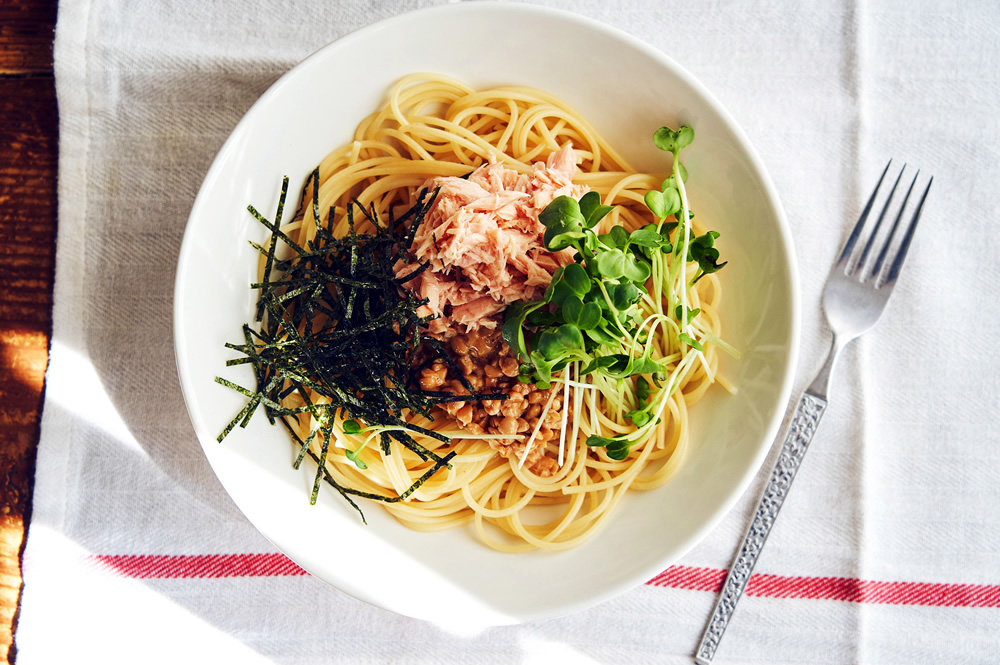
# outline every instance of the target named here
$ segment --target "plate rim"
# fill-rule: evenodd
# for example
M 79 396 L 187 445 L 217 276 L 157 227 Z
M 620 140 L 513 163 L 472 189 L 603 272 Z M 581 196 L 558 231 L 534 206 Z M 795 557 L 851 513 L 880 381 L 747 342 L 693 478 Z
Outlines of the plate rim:
M 350 44 L 384 28 L 410 20 L 416 15 L 451 14 L 484 14 L 499 11 L 526 15 L 544 15 L 573 23 L 628 43 L 681 79 L 701 96 L 738 140 L 753 166 L 767 201 L 775 216 L 780 237 L 781 254 L 789 276 L 789 322 L 788 329 L 789 347 L 778 399 L 778 416 L 772 419 L 749 464 L 718 510 L 691 535 L 685 552 L 700 542 L 729 514 L 755 478 L 771 450 L 787 410 L 798 362 L 801 328 L 800 280 L 793 240 L 785 211 L 770 175 L 752 142 L 723 104 L 694 76 L 667 54 L 628 32 L 575 12 L 537 5 L 488 1 L 432 6 L 397 14 L 353 30 L 313 51 L 281 76 L 250 106 L 226 138 L 203 179 L 187 220 L 178 258 L 173 297 L 173 326 L 175 367 L 188 415 L 204 454 L 208 444 L 216 445 L 214 439 L 195 424 L 191 393 L 187 387 L 193 381 L 182 361 L 188 354 L 183 333 L 185 293 L 182 287 L 190 259 L 194 223 L 209 196 L 208 186 L 222 177 L 228 156 L 238 138 L 256 118 L 259 108 L 267 106 L 272 98 L 282 94 L 285 84 L 311 61 L 324 56 L 332 50 L 349 48 Z M 617 596 L 636 585 L 587 596 L 587 600 L 569 604 L 560 615 L 581 610 Z M 242 513 L 279 550 L 294 561 L 298 558 L 269 537 L 250 514 Z M 535 616 L 528 610 L 516 621 L 527 621 L 555 615 L 551 613 Z M 206 456 L 217 478 L 222 479 L 211 456 Z M 343 588 L 316 575 L 321 580 L 339 590 Z M 400 611 L 378 603 L 380 607 Z M 373 600 L 360 598 L 371 604 Z

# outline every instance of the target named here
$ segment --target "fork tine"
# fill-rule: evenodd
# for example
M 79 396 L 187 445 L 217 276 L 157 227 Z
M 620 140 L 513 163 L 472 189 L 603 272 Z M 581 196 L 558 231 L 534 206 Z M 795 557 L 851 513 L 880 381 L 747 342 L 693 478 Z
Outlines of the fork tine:
M 864 228 L 866 221 L 885 176 L 892 162 L 891 158 L 882 173 L 877 184 L 843 248 L 834 266 L 835 270 L 844 270 L 851 255 Z
M 933 181 L 933 177 L 931 177 L 923 193 L 915 211 L 911 221 L 901 242 L 898 252 L 890 265 L 884 281 L 883 286 L 893 286 L 900 273 L 922 212 L 922 208 Z
M 849 270 L 849 274 L 857 270 L 863 270 L 885 218 L 906 168 L 906 164 L 904 164 L 895 181 L 879 214 L 877 221 L 868 236 L 868 238 L 857 260 Z M 886 242 L 890 241 L 895 229 L 894 225 Z M 905 207 L 906 198 L 902 206 Z
M 901 221 L 919 174 L 919 169 L 910 184 L 888 235 L 885 239 L 881 249 L 868 277 L 877 278 L 883 267 L 894 237 Z

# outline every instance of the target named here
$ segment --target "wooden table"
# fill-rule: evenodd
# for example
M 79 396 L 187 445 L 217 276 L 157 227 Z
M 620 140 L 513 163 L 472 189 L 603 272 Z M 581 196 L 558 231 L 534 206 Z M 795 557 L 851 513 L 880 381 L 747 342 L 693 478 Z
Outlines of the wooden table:
M 57 0 L 3 0 L 0 4 L 0 471 L 0 654 L 6 662 L 14 662 L 16 654 L 12 642 L 21 590 L 20 558 L 31 510 L 31 496 L 50 333 L 56 223 L 56 186 L 58 143 L 58 120 L 53 73 L 52 48 Z

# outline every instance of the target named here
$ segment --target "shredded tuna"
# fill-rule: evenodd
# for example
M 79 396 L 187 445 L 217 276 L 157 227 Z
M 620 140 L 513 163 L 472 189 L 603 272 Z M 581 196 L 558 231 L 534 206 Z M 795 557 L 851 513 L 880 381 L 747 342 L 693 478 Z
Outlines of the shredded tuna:
M 424 184 L 431 189 L 440 188 L 434 204 L 417 230 L 414 240 L 414 253 L 419 260 L 431 262 L 431 268 L 404 285 L 427 300 L 425 315 L 433 313 L 439 317 L 428 325 L 432 335 L 445 339 L 481 328 L 492 329 L 498 326 L 501 312 L 512 302 L 537 299 L 542 296 L 556 269 L 573 261 L 569 250 L 553 253 L 544 248 L 542 237 L 545 229 L 537 216 L 554 198 L 564 195 L 579 199 L 589 188 L 571 183 L 576 167 L 576 157 L 571 145 L 567 144 L 542 162 L 535 163 L 531 174 L 520 174 L 497 163 L 484 164 L 466 178 L 438 177 Z M 397 277 L 410 272 L 412 267 L 401 264 L 396 266 Z

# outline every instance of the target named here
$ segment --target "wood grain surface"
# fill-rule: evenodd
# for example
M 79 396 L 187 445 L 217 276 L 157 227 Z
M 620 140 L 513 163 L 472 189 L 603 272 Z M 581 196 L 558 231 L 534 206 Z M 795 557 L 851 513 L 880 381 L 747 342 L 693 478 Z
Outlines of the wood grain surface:
M 50 332 L 56 222 L 56 183 L 58 144 L 58 121 L 52 61 L 52 46 L 57 4 L 55 0 L 1 0 L 0 5 L 0 472 L 0 657 L 11 664 L 17 658 L 12 639 L 21 589 L 20 559 L 31 506 L 31 493 Z

